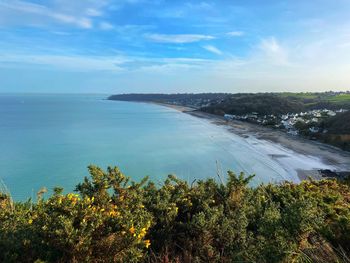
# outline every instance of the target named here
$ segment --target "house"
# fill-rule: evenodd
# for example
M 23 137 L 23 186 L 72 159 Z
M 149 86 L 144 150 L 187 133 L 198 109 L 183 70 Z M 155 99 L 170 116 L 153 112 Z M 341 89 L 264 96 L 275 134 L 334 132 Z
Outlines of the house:
M 227 120 L 230 120 L 234 119 L 235 115 L 228 114 L 224 114 L 224 118 Z
M 335 116 L 336 114 L 334 111 L 330 110 L 327 112 L 328 116 Z
M 318 133 L 319 132 L 319 128 L 317 127 L 312 127 L 308 129 L 310 130 L 309 131 L 312 133 Z

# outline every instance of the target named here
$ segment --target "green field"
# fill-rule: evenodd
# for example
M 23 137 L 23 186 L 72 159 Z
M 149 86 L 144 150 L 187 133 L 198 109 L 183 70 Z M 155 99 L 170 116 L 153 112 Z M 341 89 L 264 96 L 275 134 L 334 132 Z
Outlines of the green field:
M 348 94 L 340 94 L 333 96 L 329 97 L 327 100 L 331 102 L 349 102 L 350 104 L 350 94 L 346 93 Z
M 289 92 L 286 92 L 278 94 L 282 97 L 293 97 L 301 99 L 315 99 L 319 97 L 319 94 L 315 93 L 308 93 L 310 92 L 304 93 L 295 93 Z

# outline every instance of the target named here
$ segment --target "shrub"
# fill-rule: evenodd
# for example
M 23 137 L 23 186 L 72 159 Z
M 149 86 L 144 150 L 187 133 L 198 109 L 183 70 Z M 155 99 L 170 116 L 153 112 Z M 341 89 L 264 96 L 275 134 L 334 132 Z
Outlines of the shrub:
M 158 187 L 146 178 L 139 183 L 131 181 L 120 172 L 118 168 L 108 168 L 106 172 L 95 166 L 89 166 L 91 178 L 85 178 L 83 182 L 77 185 L 75 193 L 63 194 L 62 188 L 55 188 L 53 195 L 43 199 L 44 190 L 39 192 L 37 202 L 13 202 L 7 194 L 0 194 L 0 262 L 305 262 L 348 262 L 350 251 L 350 187 L 334 180 L 307 181 L 297 184 L 286 182 L 279 185 L 268 184 L 252 188 L 248 185 L 253 176 L 247 177 L 228 172 L 227 183 L 219 183 L 212 179 L 203 180 L 191 185 L 170 175 L 162 186 Z

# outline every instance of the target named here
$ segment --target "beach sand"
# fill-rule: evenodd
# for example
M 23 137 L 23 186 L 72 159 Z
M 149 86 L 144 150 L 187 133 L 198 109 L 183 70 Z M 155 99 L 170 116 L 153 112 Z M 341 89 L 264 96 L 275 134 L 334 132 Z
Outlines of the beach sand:
M 267 155 L 272 159 L 277 162 L 288 172 L 297 175 L 300 180 L 304 180 L 309 178 L 318 179 L 323 179 L 322 175 L 318 170 L 323 169 L 327 169 L 338 172 L 343 171 L 350 171 L 350 153 L 329 145 L 295 136 L 288 134 L 280 130 L 276 130 L 266 127 L 240 121 L 227 121 L 221 116 L 211 114 L 199 111 L 193 108 L 175 105 L 157 103 L 157 104 L 175 109 L 193 116 L 207 120 L 216 125 L 219 125 L 231 132 L 242 137 L 248 142 L 257 150 L 263 154 Z

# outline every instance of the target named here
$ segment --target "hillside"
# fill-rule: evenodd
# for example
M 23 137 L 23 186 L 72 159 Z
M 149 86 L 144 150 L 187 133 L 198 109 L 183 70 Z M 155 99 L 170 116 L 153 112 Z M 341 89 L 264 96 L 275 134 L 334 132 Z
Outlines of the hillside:
M 158 102 L 165 103 L 182 105 L 191 106 L 197 106 L 199 107 L 206 103 L 209 103 L 215 101 L 220 101 L 229 95 L 225 93 L 200 93 L 196 94 L 190 93 L 185 93 L 183 94 L 179 93 L 177 94 L 124 94 L 112 95 L 107 98 L 110 100 L 128 101 L 151 102 Z
M 348 112 L 345 112 L 330 118 L 330 119 L 326 121 L 325 126 L 329 131 L 332 134 L 349 134 L 350 136 L 350 111 L 346 111 Z
M 237 94 L 227 95 L 224 100 L 212 103 L 210 106 L 204 106 L 201 110 L 211 113 L 218 114 L 247 114 L 252 112 L 256 112 L 261 115 L 296 113 L 316 109 L 323 109 L 325 108 L 334 110 L 342 108 L 345 109 L 350 109 L 350 94 L 344 93 L 333 93 L 327 92 L 325 93 L 268 93 L 246 94 Z
M 213 103 L 209 106 L 204 107 L 200 110 L 207 112 L 217 114 L 223 113 L 230 114 L 235 114 L 242 115 L 248 113 L 255 112 L 261 115 L 278 114 L 282 114 L 290 112 L 299 112 L 305 110 L 305 105 L 301 101 L 288 98 L 289 97 L 283 97 L 278 94 L 237 94 L 228 96 L 223 100 L 217 103 Z
M 321 140 L 325 142 L 333 145 L 339 147 L 344 150 L 350 151 L 350 111 L 349 111 L 342 113 L 328 119 L 324 124 L 324 128 L 329 131 L 327 133 L 320 136 Z

